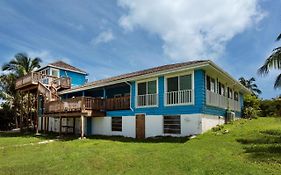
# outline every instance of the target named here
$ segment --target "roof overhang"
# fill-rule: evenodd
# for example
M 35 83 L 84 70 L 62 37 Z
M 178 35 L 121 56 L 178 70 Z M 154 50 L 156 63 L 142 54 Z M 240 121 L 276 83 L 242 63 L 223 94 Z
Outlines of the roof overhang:
M 210 61 L 200 63 L 196 63 L 191 65 L 184 66 L 180 68 L 176 68 L 167 70 L 164 70 L 147 74 L 122 79 L 98 84 L 88 84 L 80 86 L 75 88 L 62 91 L 58 94 L 61 95 L 76 92 L 97 88 L 108 86 L 121 83 L 135 81 L 141 80 L 153 77 L 160 76 L 171 73 L 179 72 L 187 70 L 197 69 L 201 68 L 204 69 L 209 68 L 214 70 L 223 75 L 227 79 L 234 83 L 231 85 L 234 86 L 239 87 L 241 92 L 246 93 L 251 93 L 251 91 L 244 86 L 238 81 L 229 74 L 216 65 L 216 64 L 209 60 Z
M 82 91 L 94 88 L 98 88 L 111 85 L 116 84 L 127 82 L 136 81 L 153 77 L 164 75 L 168 73 L 180 72 L 181 71 L 194 69 L 199 68 L 201 68 L 208 65 L 208 63 L 204 62 L 202 63 L 198 63 L 191 65 L 184 66 L 180 68 L 177 68 L 166 70 L 156 72 L 138 76 L 131 77 L 113 81 L 108 82 L 99 84 L 97 85 L 82 85 L 82 86 L 67 90 L 62 91 L 58 94 L 60 95 L 81 91 Z
M 44 69 L 50 67 L 63 70 L 68 71 L 69 71 L 81 74 L 86 75 L 88 75 L 88 73 L 74 70 L 69 69 L 65 68 L 52 65 L 48 64 L 48 65 L 42 67 L 36 70 L 36 72 Z

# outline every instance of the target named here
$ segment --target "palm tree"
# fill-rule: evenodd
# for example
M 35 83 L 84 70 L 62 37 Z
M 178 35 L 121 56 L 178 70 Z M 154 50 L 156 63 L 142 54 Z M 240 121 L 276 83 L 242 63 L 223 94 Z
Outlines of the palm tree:
M 271 54 L 266 60 L 263 66 L 259 68 L 258 72 L 260 75 L 264 75 L 268 74 L 271 69 L 275 69 L 280 70 L 281 68 L 281 47 L 274 48 Z M 276 79 L 274 84 L 274 88 L 281 88 L 281 74 L 279 74 Z M 276 41 L 280 41 L 281 39 L 281 33 L 280 33 L 276 40 Z
M 41 59 L 37 57 L 33 59 L 34 58 L 30 58 L 27 54 L 21 53 L 17 53 L 19 54 L 16 54 L 14 59 L 12 59 L 9 63 L 5 63 L 2 67 L 2 70 L 5 71 L 9 71 L 13 73 L 18 77 L 25 75 L 31 72 L 37 68 L 40 68 L 40 64 L 42 61 Z
M 262 93 L 260 89 L 258 89 L 258 86 L 253 82 L 255 82 L 255 78 L 253 77 L 248 80 L 242 77 L 240 78 L 239 79 L 240 83 L 250 90 L 251 91 L 253 95 L 257 96 Z
M 21 115 L 16 112 L 21 111 L 26 111 L 24 103 L 30 103 L 30 98 L 25 97 L 26 94 L 19 93 L 19 92 L 15 90 L 15 83 L 17 78 L 25 75 L 33 71 L 37 68 L 40 68 L 41 59 L 37 57 L 35 58 L 30 58 L 27 54 L 21 53 L 19 53 L 15 55 L 15 57 L 9 63 L 5 63 L 2 67 L 3 72 L 4 71 L 8 71 L 10 73 L 1 75 L 1 80 L 0 87 L 1 89 L 0 98 L 4 100 L 9 103 L 11 107 L 15 108 L 16 116 L 20 116 L 21 127 L 21 131 L 22 129 L 23 114 Z M 28 112 L 25 112 L 28 117 L 29 109 L 28 108 Z M 28 92 L 28 97 L 29 97 L 30 94 Z

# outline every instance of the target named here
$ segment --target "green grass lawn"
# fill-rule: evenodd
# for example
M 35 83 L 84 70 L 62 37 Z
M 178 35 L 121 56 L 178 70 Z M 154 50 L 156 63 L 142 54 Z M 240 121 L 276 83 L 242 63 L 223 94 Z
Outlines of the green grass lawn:
M 132 139 L 117 137 L 94 137 L 83 140 L 76 139 L 64 141 L 57 141 L 52 143 L 41 145 L 35 145 L 16 147 L 13 145 L 38 142 L 44 139 L 27 136 L 12 137 L 14 135 L 0 134 L 0 174 L 104 174 L 281 174 L 281 118 L 260 118 L 252 120 L 241 120 L 237 121 L 232 124 L 225 125 L 223 129 L 218 131 L 210 131 L 195 138 L 190 140 L 187 138 L 171 138 L 151 139 L 140 141 Z M 224 132 L 226 128 L 229 132 Z

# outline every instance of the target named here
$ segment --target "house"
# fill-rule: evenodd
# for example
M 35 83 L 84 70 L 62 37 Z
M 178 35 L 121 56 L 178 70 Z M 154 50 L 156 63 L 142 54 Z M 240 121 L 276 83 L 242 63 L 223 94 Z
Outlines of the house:
M 33 90 L 38 96 L 38 129 L 44 131 L 80 133 L 82 137 L 85 135 L 119 135 L 127 137 L 142 138 L 161 136 L 185 136 L 203 133 L 213 127 L 225 123 L 226 111 L 231 110 L 237 118 L 241 117 L 241 111 L 243 107 L 243 95 L 251 92 L 210 60 L 200 60 L 166 65 L 95 81 L 90 83 L 86 83 L 86 72 L 62 62 L 56 62 L 40 69 L 27 76 L 22 78 L 17 81 L 17 89 L 25 92 Z M 34 78 L 34 74 L 40 77 Z

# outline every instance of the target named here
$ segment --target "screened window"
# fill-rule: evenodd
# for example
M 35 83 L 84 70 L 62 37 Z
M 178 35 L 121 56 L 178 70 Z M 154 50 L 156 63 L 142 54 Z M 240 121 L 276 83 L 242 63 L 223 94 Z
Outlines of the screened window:
M 181 123 L 180 116 L 178 115 L 174 116 L 164 116 L 164 133 L 167 134 L 181 134 Z
M 216 90 L 215 85 L 215 79 L 211 78 L 210 85 L 210 90 L 213 92 L 217 91 Z
M 234 92 L 234 100 L 238 101 L 238 93 L 236 92 Z
M 206 82 L 207 80 L 206 84 L 207 82 L 207 90 L 212 91 L 210 92 L 215 92 L 216 91 L 215 84 L 215 79 L 211 78 L 212 77 L 207 76 L 206 80 L 207 78 Z
M 232 89 L 228 88 L 228 98 L 232 98 L 231 99 L 233 98 L 232 92 L 233 93 Z
M 156 94 L 157 90 L 156 85 L 156 80 L 152 81 L 151 81 L 140 83 L 138 83 L 138 95 L 154 94 Z
M 225 87 L 222 83 L 220 88 L 221 90 L 221 95 L 225 96 Z
M 112 117 L 112 131 L 122 131 L 122 117 Z
M 185 76 L 181 76 L 175 77 L 167 78 L 167 92 L 171 92 L 183 90 L 188 90 L 192 89 L 192 80 L 191 75 L 183 75 Z

